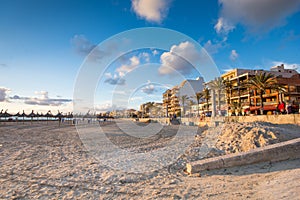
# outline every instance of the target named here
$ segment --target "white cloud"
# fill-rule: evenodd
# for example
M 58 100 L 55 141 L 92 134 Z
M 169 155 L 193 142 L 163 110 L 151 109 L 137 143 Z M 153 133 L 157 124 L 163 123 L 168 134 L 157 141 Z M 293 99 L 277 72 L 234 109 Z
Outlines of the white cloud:
M 123 90 L 114 90 L 110 92 L 114 95 L 126 95 L 127 93 Z
M 105 74 L 106 78 L 104 82 L 107 83 L 111 84 L 112 85 L 124 85 L 125 83 L 125 79 L 123 79 L 120 75 L 119 77 L 116 73 L 113 77 L 111 73 L 107 73 Z
M 140 61 L 138 57 L 136 56 L 134 56 L 130 58 L 131 64 L 131 66 L 135 66 L 134 67 L 140 64 Z
M 199 52 L 198 52 L 193 44 L 187 41 L 183 42 L 178 45 L 173 45 L 171 48 L 169 52 L 165 52 L 161 55 L 160 59 L 162 64 L 159 69 L 159 73 L 163 75 L 171 74 L 175 72 L 176 71 L 184 75 L 185 75 L 189 74 L 193 69 L 193 65 L 192 67 L 190 63 L 187 62 L 188 59 L 190 62 L 195 62 L 199 60 L 200 58 Z
M 72 100 L 71 99 L 55 98 L 49 98 L 48 93 L 47 91 L 40 91 L 34 93 L 40 97 L 23 97 L 18 95 L 14 95 L 14 96 L 9 98 L 12 100 L 20 100 L 24 101 L 25 104 L 32 105 L 49 106 L 60 106 L 70 102 L 72 102 Z
M 135 69 L 140 63 L 140 58 L 142 57 L 146 60 L 144 61 L 150 60 L 150 55 L 147 53 L 142 53 L 138 55 L 140 56 L 132 56 L 129 60 L 129 64 L 124 64 L 120 66 L 120 67 L 116 69 L 116 74 L 112 75 L 111 73 L 107 73 L 105 74 L 106 78 L 105 83 L 108 83 L 112 85 L 124 85 L 126 81 L 125 80 L 123 77 L 125 77 L 126 73 L 127 73 Z
M 140 54 L 140 57 L 145 58 L 143 59 L 147 62 L 150 62 L 150 54 L 146 52 L 144 52 Z
M 157 91 L 155 88 L 155 86 L 153 84 L 149 83 L 149 84 L 142 88 L 141 91 L 149 95 L 150 94 L 152 94 Z
M 130 58 L 130 62 L 129 65 L 123 65 L 115 70 L 119 73 L 119 76 L 123 77 L 124 75 L 137 67 L 140 63 L 140 61 L 138 57 L 136 56 L 134 56 Z
M 155 48 L 152 52 L 153 55 L 155 56 L 159 54 L 159 53 Z
M 233 62 L 234 61 L 239 57 L 239 54 L 235 51 L 237 50 L 232 50 L 230 56 L 230 58 Z
M 135 13 L 140 17 L 145 19 L 150 22 L 161 23 L 161 22 L 166 16 L 168 12 L 169 7 L 171 2 L 171 0 L 132 0 L 132 8 Z
M 203 47 L 204 47 L 207 52 L 211 55 L 218 53 L 219 49 L 224 48 L 226 46 L 227 46 L 226 40 L 227 42 L 227 37 L 224 37 L 222 41 L 217 41 L 211 42 L 213 41 L 209 40 L 205 43 Z
M 240 24 L 244 26 L 251 32 L 265 32 L 270 30 L 274 28 L 285 24 L 285 19 L 299 10 L 300 6 L 300 0 L 242 0 L 218 0 L 221 8 L 218 21 L 215 26 L 215 30 L 219 33 L 227 33 L 234 29 L 237 24 Z
M 279 65 L 284 64 L 284 66 L 287 70 L 288 69 L 300 70 L 300 64 L 296 63 L 289 63 L 278 61 L 274 61 L 273 60 L 272 65 L 277 66 L 281 66 Z
M 96 45 L 92 43 L 83 35 L 74 35 L 72 39 L 71 38 L 71 43 L 73 46 L 76 52 L 80 54 L 85 56 L 89 54 L 96 46 Z
M 139 101 L 144 100 L 144 97 L 140 96 L 134 96 L 136 97 L 132 97 L 128 100 L 133 101 Z
M 8 92 L 10 91 L 8 88 L 0 87 L 0 102 L 2 102 L 6 101 Z
M 112 103 L 108 101 L 102 104 L 101 104 L 95 106 L 95 110 L 98 112 L 103 112 L 116 110 L 120 110 L 124 109 L 123 107 L 119 107 L 115 105 L 112 105 Z
M 44 100 L 49 99 L 48 94 L 48 92 L 46 91 L 36 91 L 35 93 L 36 95 L 40 95 L 40 99 L 46 99 Z
M 233 24 L 222 17 L 221 16 L 218 20 L 218 21 L 214 27 L 217 33 L 224 33 L 226 34 L 233 30 L 236 27 Z
M 71 37 L 71 43 L 76 53 L 82 56 L 88 56 L 89 60 L 94 61 L 99 61 L 105 57 L 111 55 L 114 50 L 115 52 L 118 46 L 114 42 L 110 42 L 107 46 L 102 46 L 101 49 L 95 44 L 90 41 L 83 35 L 74 35 L 72 39 Z M 127 41 L 123 41 L 121 42 L 125 42 Z

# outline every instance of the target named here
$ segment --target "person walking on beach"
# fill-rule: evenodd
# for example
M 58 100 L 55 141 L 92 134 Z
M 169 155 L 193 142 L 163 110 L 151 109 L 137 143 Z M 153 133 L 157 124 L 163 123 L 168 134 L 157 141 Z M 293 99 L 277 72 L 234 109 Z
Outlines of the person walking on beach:
M 279 112 L 282 114 L 284 114 L 285 110 L 285 106 L 284 102 L 280 102 L 278 106 Z
M 291 114 L 292 112 L 292 104 L 290 101 L 286 106 L 286 112 L 287 114 Z

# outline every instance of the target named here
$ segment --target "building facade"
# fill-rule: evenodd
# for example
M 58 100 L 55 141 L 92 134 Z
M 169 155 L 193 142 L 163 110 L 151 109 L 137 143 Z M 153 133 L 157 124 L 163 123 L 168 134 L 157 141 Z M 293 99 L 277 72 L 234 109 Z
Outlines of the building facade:
M 183 108 L 182 101 L 182 96 L 186 96 L 189 100 L 190 101 L 194 101 L 196 104 L 196 99 L 195 97 L 197 92 L 202 92 L 203 88 L 204 81 L 202 77 L 198 77 L 197 79 L 193 80 L 185 80 L 178 85 L 173 87 L 173 88 L 166 90 L 163 94 L 163 108 L 165 116 L 174 116 L 174 115 L 178 116 L 185 115 L 185 113 L 184 112 L 187 110 Z M 188 102 L 185 102 L 185 103 L 184 107 L 188 106 Z
M 164 115 L 163 109 L 163 105 L 162 103 L 154 102 L 149 102 L 145 103 L 141 105 L 140 106 L 140 110 L 141 116 L 142 118 L 149 117 L 163 117 Z
M 290 103 L 297 107 L 300 102 L 300 74 L 296 70 L 290 69 L 285 69 L 284 65 L 272 67 L 269 71 L 263 70 L 238 69 L 234 69 L 226 73 L 221 76 L 225 83 L 226 97 L 227 104 L 229 105 L 229 114 L 232 114 L 232 112 L 237 112 L 239 113 L 244 110 L 249 108 L 252 113 L 257 113 L 257 110 L 260 109 L 260 103 L 261 101 L 257 91 L 246 87 L 244 83 L 245 83 L 252 77 L 260 73 L 270 73 L 276 78 L 277 82 L 285 88 L 284 92 L 278 91 L 280 90 L 268 89 L 266 90 L 263 96 L 264 108 L 264 113 L 275 111 L 277 107 L 278 103 L 282 101 L 286 103 Z M 235 109 L 231 108 L 235 107 Z

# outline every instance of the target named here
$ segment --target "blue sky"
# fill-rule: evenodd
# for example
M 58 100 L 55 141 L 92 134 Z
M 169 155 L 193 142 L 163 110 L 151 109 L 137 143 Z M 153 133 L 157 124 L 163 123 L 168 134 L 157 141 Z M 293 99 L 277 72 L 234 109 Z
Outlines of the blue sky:
M 191 71 L 185 74 L 189 67 L 177 59 L 170 61 L 172 49 L 188 56 L 192 54 L 194 45 L 201 45 L 213 60 L 220 73 L 233 68 L 254 68 L 267 69 L 276 64 L 285 63 L 287 67 L 300 69 L 300 0 L 287 1 L 283 0 L 198 0 L 165 0 L 109 0 L 105 1 L 37 0 L 0 0 L 0 108 L 16 112 L 23 109 L 43 111 L 52 110 L 72 111 L 73 93 L 80 70 L 86 57 L 94 47 L 115 35 L 131 29 L 149 27 L 167 28 L 182 33 L 192 39 L 194 43 L 187 43 L 183 40 L 170 45 L 162 50 L 152 48 L 136 50 L 119 57 L 109 66 L 99 79 L 99 83 L 95 91 L 94 108 L 98 111 L 122 107 L 116 100 L 114 94 L 126 91 L 131 101 L 127 104 L 136 109 L 138 104 L 149 100 L 160 101 L 162 91 L 171 86 L 179 83 L 183 78 L 195 78 L 198 74 Z M 177 79 L 169 74 L 167 68 L 161 68 L 163 64 L 173 65 L 183 76 Z M 106 48 L 107 51 L 118 48 L 119 42 Z M 134 79 L 127 91 L 121 87 L 129 86 L 129 79 Z M 151 36 L 152 40 L 159 39 L 160 35 Z M 98 63 L 95 67 L 104 68 Z M 107 54 L 101 54 L 100 59 Z M 180 67 L 176 67 L 180 62 Z

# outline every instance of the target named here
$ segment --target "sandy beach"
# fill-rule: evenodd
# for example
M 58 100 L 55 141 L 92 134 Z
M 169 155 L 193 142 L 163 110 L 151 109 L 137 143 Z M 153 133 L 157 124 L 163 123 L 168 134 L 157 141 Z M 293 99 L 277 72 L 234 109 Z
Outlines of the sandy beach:
M 209 171 L 190 176 L 183 172 L 185 162 L 190 159 L 195 159 L 195 148 L 197 149 L 201 139 L 204 129 L 199 129 L 193 143 L 186 151 L 186 155 L 180 156 L 176 162 L 162 169 L 136 173 L 114 169 L 100 162 L 88 152 L 77 132 L 75 126 L 63 124 L 59 127 L 57 122 L 52 122 L 47 125 L 41 122 L 27 123 L 17 123 L 0 123 L 0 199 L 278 199 L 299 199 L 300 193 L 300 159 L 274 163 L 264 163 L 227 169 Z M 245 137 L 242 141 L 255 137 L 246 134 L 250 131 L 260 133 L 264 127 L 264 124 L 257 125 L 255 130 L 249 128 L 250 124 L 242 129 L 237 124 L 236 129 L 243 135 L 237 137 L 229 136 L 233 131 L 234 125 L 231 132 L 226 131 L 218 136 L 216 147 L 221 153 L 226 153 L 240 150 L 245 151 L 253 147 L 249 144 L 241 144 L 232 145 L 236 140 Z M 159 148 L 172 139 L 174 135 L 172 131 L 177 130 L 177 126 L 168 126 L 158 135 L 139 141 L 130 141 L 131 138 L 115 137 L 115 142 L 125 147 L 138 142 L 138 146 L 134 147 L 136 152 L 142 151 L 149 151 Z M 278 125 L 274 129 L 267 123 L 268 130 L 264 134 L 264 138 L 258 135 L 257 140 L 261 141 L 260 145 L 284 141 L 299 136 L 296 132 L 300 130 L 295 126 L 289 126 L 287 134 L 283 134 L 287 127 Z M 109 132 L 116 129 L 116 123 L 109 123 L 102 129 Z M 240 146 L 248 147 L 242 150 Z M 228 142 L 226 138 L 231 138 Z M 228 146 L 233 146 L 232 150 Z

